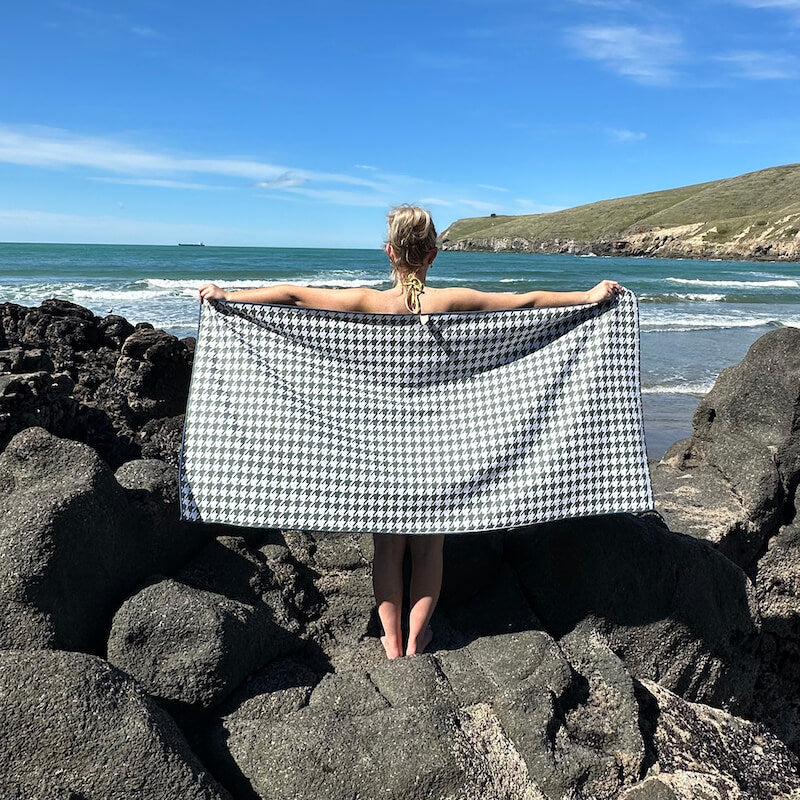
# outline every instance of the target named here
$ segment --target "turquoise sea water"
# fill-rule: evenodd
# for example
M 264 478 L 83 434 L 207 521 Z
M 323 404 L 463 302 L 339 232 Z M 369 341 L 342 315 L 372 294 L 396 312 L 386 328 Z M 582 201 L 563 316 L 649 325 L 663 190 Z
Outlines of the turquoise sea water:
M 563 291 L 588 289 L 604 278 L 614 279 L 635 293 L 639 301 L 641 332 L 641 370 L 648 455 L 659 458 L 670 443 L 691 433 L 691 415 L 722 369 L 741 360 L 751 343 L 768 330 L 784 325 L 800 326 L 800 263 L 764 263 L 518 254 L 490 254 L 441 252 L 427 278 L 431 286 L 464 285 L 487 291 L 519 292 L 540 289 Z M 231 290 L 287 282 L 325 287 L 368 286 L 379 289 L 390 288 L 388 263 L 382 250 L 350 250 L 91 245 L 0 244 L 0 301 L 36 306 L 49 296 L 77 302 L 101 316 L 111 312 L 123 315 L 132 322 L 147 321 L 180 337 L 196 335 L 198 316 L 197 287 L 209 280 Z

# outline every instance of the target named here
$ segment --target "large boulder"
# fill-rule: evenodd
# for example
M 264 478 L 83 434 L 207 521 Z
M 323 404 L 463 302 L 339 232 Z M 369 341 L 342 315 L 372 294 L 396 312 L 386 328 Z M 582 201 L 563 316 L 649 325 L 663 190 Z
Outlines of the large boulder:
M 531 605 L 549 633 L 559 638 L 586 621 L 603 637 L 635 677 L 652 679 L 685 698 L 744 713 L 751 707 L 756 674 L 760 619 L 754 588 L 742 571 L 708 543 L 663 528 L 654 517 L 619 514 L 576 520 L 564 520 L 510 533 L 506 545 L 508 558 Z
M 688 702 L 653 681 L 634 679 L 600 632 L 587 619 L 556 640 L 545 631 L 527 603 L 512 573 L 505 568 L 491 587 L 448 609 L 437 621 L 436 646 L 428 653 L 387 662 L 377 644 L 369 639 L 344 645 L 353 655 L 330 672 L 316 670 L 303 655 L 272 661 L 209 713 L 197 745 L 206 763 L 236 796 L 301 800 L 359 796 L 433 800 L 437 798 L 591 800 L 693 800 L 697 797 L 749 799 L 791 797 L 800 787 L 791 752 L 763 727 L 705 705 Z
M 75 357 L 75 352 L 95 350 L 105 344 L 102 334 L 98 330 L 98 318 L 88 309 L 69 301 L 52 298 L 42 302 L 38 309 L 30 308 L 11 303 L 0 304 L 0 348 L 24 345 L 40 348 L 46 352 L 59 370 L 75 368 L 81 359 Z
M 458 797 L 488 800 L 512 797 L 615 798 L 621 789 L 635 784 L 642 770 L 645 748 L 638 726 L 638 709 L 631 678 L 624 666 L 599 638 L 578 632 L 571 638 L 569 655 L 539 626 L 511 574 L 504 571 L 492 585 L 451 611 L 436 627 L 440 650 L 388 662 L 374 639 L 346 645 L 353 657 L 334 671 L 320 673 L 303 662 L 273 661 L 215 709 L 216 721 L 208 729 L 204 754 L 217 775 L 236 793 L 248 787 L 264 798 L 336 798 L 354 796 L 418 799 Z M 497 611 L 512 618 L 510 627 L 504 618 L 497 628 Z
M 126 596 L 152 574 L 173 571 L 204 546 L 213 532 L 179 521 L 175 470 L 159 461 L 132 461 L 118 471 L 122 487 L 99 454 L 83 443 L 58 438 L 38 426 L 19 432 L 0 455 L 0 624 L 0 648 L 51 648 L 103 653 L 112 618 Z
M 65 798 L 103 798 L 107 800 L 160 800 L 165 797 L 186 800 L 230 800 L 230 795 L 211 777 L 189 747 L 172 719 L 130 678 L 98 657 L 73 652 L 0 650 L 0 729 L 3 733 L 3 745 L 0 749 L 0 795 L 5 798 Z
M 648 746 L 648 759 L 651 765 L 644 780 L 620 796 L 620 800 L 777 800 L 800 799 L 800 780 L 796 768 L 796 761 L 783 743 L 761 725 L 735 717 L 707 705 L 687 703 L 655 682 L 645 680 L 636 683 L 636 693 L 640 704 L 642 729 Z
M 800 520 L 795 519 L 780 528 L 778 533 L 769 540 L 767 548 L 757 565 L 756 585 L 763 621 L 760 673 L 757 685 L 757 705 L 755 712 L 758 718 L 763 720 L 800 756 Z M 798 502 L 797 490 L 793 502 Z
M 763 335 L 751 346 L 741 363 L 722 370 L 710 392 L 701 400 L 694 415 L 692 436 L 674 443 L 651 471 L 657 508 L 672 529 L 711 541 L 745 569 L 750 569 L 767 539 L 785 519 L 785 505 L 800 477 L 800 439 L 797 435 L 796 421 L 800 416 L 800 328 L 783 327 Z
M 127 394 L 127 402 L 135 421 L 139 424 L 155 418 L 171 416 L 182 413 L 186 407 L 191 369 L 191 361 L 185 344 L 174 336 L 161 330 L 143 326 L 137 328 L 123 343 L 114 371 L 114 378 Z
M 155 571 L 171 575 L 214 538 L 214 532 L 205 526 L 181 520 L 177 468 L 159 459 L 138 459 L 124 463 L 114 474 L 117 483 L 123 488 L 129 502 L 138 512 L 148 536 L 148 552 Z
M 206 708 L 219 703 L 251 674 L 269 662 L 301 646 L 295 632 L 299 629 L 298 612 L 285 603 L 280 586 L 263 555 L 240 538 L 226 537 L 210 544 L 172 578 L 157 579 L 126 600 L 114 616 L 107 648 L 109 661 L 138 679 L 151 695 L 169 701 Z
M 57 435 L 91 444 L 113 468 L 140 456 L 161 458 L 177 466 L 176 420 L 185 410 L 195 341 L 192 337 L 180 340 L 144 321 L 134 326 L 118 314 L 98 318 L 87 308 L 55 298 L 44 301 L 37 309 L 10 303 L 0 304 L 0 372 L 27 374 L 46 371 L 54 376 L 18 380 L 20 391 L 5 390 L 6 398 L 0 397 L 0 450 L 15 432 L 37 424 Z M 141 428 L 150 423 L 150 429 L 140 433 Z
M 113 613 L 130 589 L 150 570 L 149 539 L 142 529 L 139 519 L 104 461 L 91 448 L 81 443 L 60 439 L 35 426 L 16 434 L 0 457 L 0 604 L 0 648 L 52 648 L 100 652 Z

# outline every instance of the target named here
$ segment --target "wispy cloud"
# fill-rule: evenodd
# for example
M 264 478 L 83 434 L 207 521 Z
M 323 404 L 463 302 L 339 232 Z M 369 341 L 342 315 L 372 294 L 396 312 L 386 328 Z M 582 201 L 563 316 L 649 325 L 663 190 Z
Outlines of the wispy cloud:
M 295 172 L 287 171 L 270 179 L 256 182 L 255 186 L 258 188 L 275 189 L 284 189 L 286 188 L 300 186 L 308 182 L 308 179 Z
M 569 0 L 572 2 L 579 5 L 594 7 L 613 11 L 634 9 L 639 7 L 639 3 L 634 0 Z
M 725 55 L 717 56 L 715 60 L 732 65 L 735 76 L 753 80 L 787 80 L 797 78 L 800 74 L 800 63 L 796 57 L 785 53 L 750 51 L 737 51 Z
M 151 39 L 165 39 L 166 37 L 161 33 L 147 26 L 135 25 L 130 27 L 130 32 L 141 37 Z
M 218 189 L 223 187 L 215 186 L 194 182 L 180 181 L 164 179 L 146 178 L 122 178 L 102 176 L 90 176 L 89 180 L 96 182 L 124 185 L 165 188 L 169 188 L 193 190 Z
M 790 11 L 800 12 L 800 0 L 734 0 L 736 4 L 757 9 L 762 8 L 771 8 L 782 9 Z
M 179 223 L 151 220 L 126 218 L 124 213 L 104 215 L 83 215 L 48 212 L 32 209 L 0 209 L 0 240 L 8 241 L 75 242 L 98 241 L 137 244 L 148 244 L 156 242 L 173 243 L 188 236 L 190 240 L 201 236 L 218 241 L 236 241 L 235 232 L 224 227 L 192 222 Z M 124 204 L 117 204 L 118 209 L 124 209 Z
M 607 134 L 615 141 L 624 143 L 640 141 L 644 140 L 648 135 L 644 132 L 636 131 L 625 129 L 608 129 Z
M 497 192 L 506 192 L 510 191 L 506 188 L 489 184 L 477 184 L 478 187 L 484 189 Z
M 336 183 L 376 188 L 375 181 L 348 175 L 298 169 L 254 160 L 231 157 L 206 158 L 188 157 L 146 150 L 108 139 L 74 135 L 65 131 L 38 127 L 23 129 L 0 126 L 0 162 L 52 168 L 78 167 L 104 170 L 129 175 L 191 173 L 243 179 L 268 186 L 273 182 L 282 185 L 310 182 Z
M 97 32 L 131 34 L 135 36 L 151 39 L 166 39 L 164 34 L 147 25 L 134 23 L 125 13 L 111 12 L 61 0 L 54 5 L 70 16 L 71 21 L 79 23 L 77 32 L 87 34 L 91 31 Z
M 435 199 L 435 205 L 461 210 L 495 210 L 494 205 L 479 197 L 471 197 L 465 187 L 405 175 L 388 173 L 363 164 L 359 174 L 318 171 L 238 157 L 200 157 L 142 148 L 108 138 L 76 135 L 66 131 L 41 127 L 14 127 L 0 124 L 0 162 L 47 169 L 72 170 L 91 181 L 156 188 L 194 190 L 217 189 L 255 189 L 268 194 L 278 193 L 285 197 L 306 198 L 339 205 L 388 208 L 398 203 L 427 196 Z M 81 175 L 86 170 L 106 172 L 112 175 Z M 502 191 L 502 187 L 488 187 L 495 191 Z
M 654 85 L 664 85 L 672 83 L 677 76 L 676 67 L 684 58 L 682 37 L 676 31 L 656 28 L 646 29 L 632 25 L 598 25 L 573 28 L 568 31 L 569 41 L 579 54 L 585 58 L 598 61 L 609 70 L 643 84 Z

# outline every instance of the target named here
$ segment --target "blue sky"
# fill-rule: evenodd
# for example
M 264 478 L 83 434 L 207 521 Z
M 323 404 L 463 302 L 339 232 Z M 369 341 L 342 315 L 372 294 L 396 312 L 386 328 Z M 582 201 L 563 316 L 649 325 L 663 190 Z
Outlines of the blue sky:
M 440 231 L 458 217 L 502 213 L 537 213 L 613 197 L 706 181 L 799 160 L 800 0 L 704 0 L 643 3 L 627 0 L 360 2 L 147 2 L 35 2 L 6 4 L 0 70 L 0 241 L 101 242 L 171 244 L 182 241 L 254 246 L 378 247 L 382 243 L 385 213 L 396 202 L 422 203 L 430 208 Z

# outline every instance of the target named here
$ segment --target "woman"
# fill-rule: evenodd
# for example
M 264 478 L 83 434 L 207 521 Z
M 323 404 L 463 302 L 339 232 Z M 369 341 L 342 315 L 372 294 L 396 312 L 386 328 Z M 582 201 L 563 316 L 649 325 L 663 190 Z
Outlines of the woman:
M 600 302 L 621 291 L 620 284 L 611 280 L 604 280 L 588 291 L 558 292 L 536 290 L 524 293 L 490 293 L 467 288 L 436 288 L 425 285 L 427 273 L 437 254 L 436 244 L 437 234 L 429 213 L 422 208 L 404 205 L 393 209 L 388 216 L 388 234 L 385 250 L 390 262 L 394 287 L 384 291 L 367 288 L 325 289 L 284 284 L 262 288 L 229 292 L 211 283 L 199 287 L 199 299 L 219 299 L 291 305 L 331 310 L 376 313 L 423 313 L 561 306 Z M 384 632 L 381 640 L 389 660 L 403 655 L 401 616 L 403 596 L 402 563 L 406 546 L 410 547 L 412 562 L 408 632 L 405 655 L 423 652 L 430 642 L 433 634 L 428 624 L 438 600 L 442 581 L 442 555 L 444 535 L 382 535 L 374 534 L 373 588 L 379 616 Z

